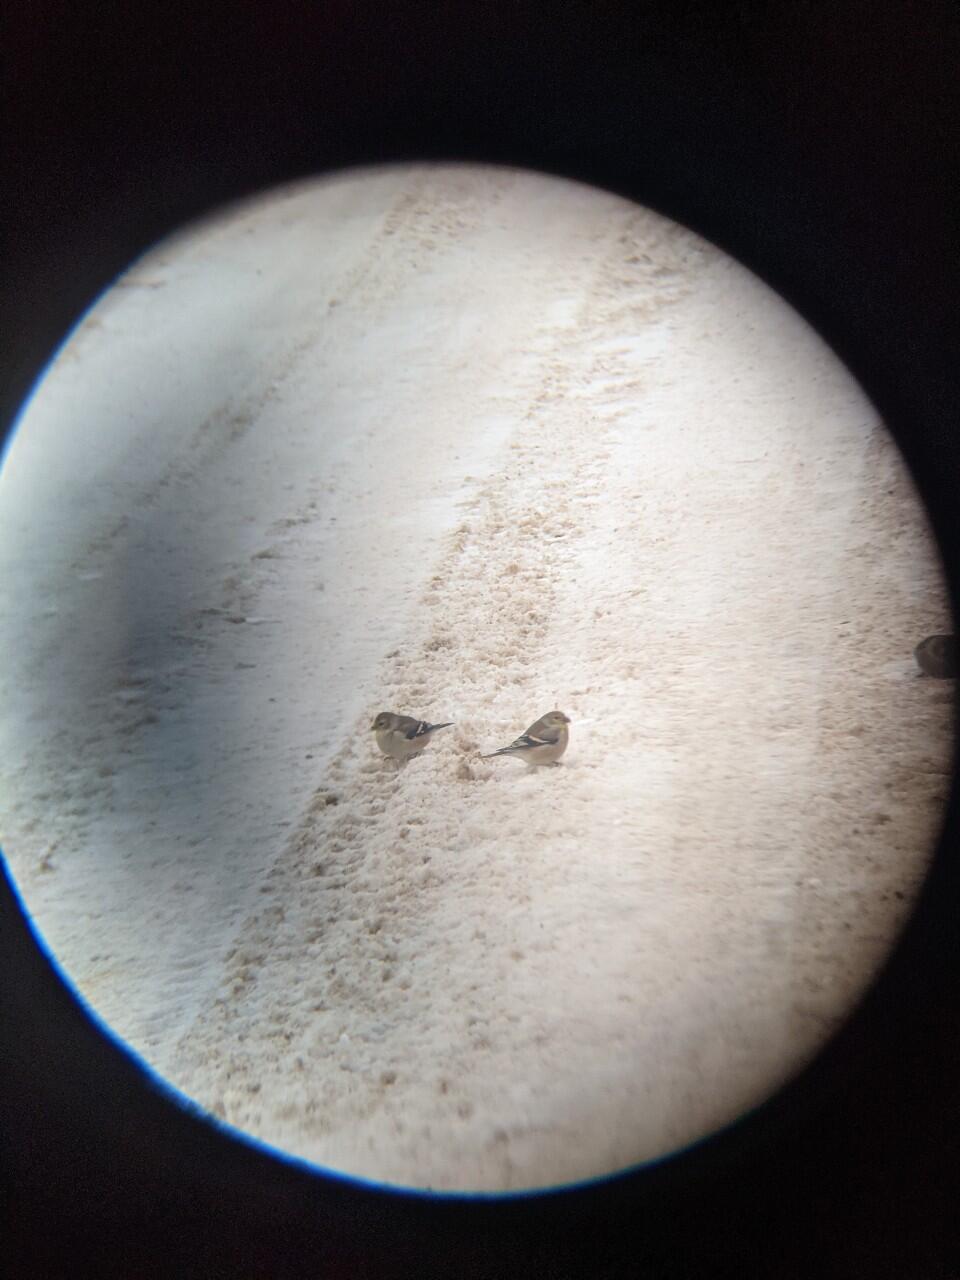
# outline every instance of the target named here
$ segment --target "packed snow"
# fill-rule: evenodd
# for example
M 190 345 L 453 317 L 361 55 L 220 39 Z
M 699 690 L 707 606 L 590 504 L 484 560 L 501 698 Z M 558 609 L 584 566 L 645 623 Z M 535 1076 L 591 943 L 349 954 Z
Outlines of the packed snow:
M 454 166 L 355 171 L 237 207 L 162 245 L 124 276 L 74 332 L 26 409 L 0 478 L 0 775 L 3 851 L 36 926 L 84 998 L 154 1069 L 220 1119 L 286 1151 L 347 1173 L 420 1188 L 499 1191 L 585 1179 L 676 1150 L 754 1107 L 806 1063 L 860 998 L 904 923 L 938 835 L 949 774 L 951 683 L 919 677 L 911 652 L 923 635 L 952 629 L 937 555 L 904 464 L 872 405 L 818 336 L 750 273 L 686 230 L 609 194 L 526 172 Z M 480 760 L 554 707 L 571 717 L 571 744 L 559 765 L 531 770 L 513 759 Z M 379 753 L 369 724 L 383 710 L 456 723 L 401 766 Z

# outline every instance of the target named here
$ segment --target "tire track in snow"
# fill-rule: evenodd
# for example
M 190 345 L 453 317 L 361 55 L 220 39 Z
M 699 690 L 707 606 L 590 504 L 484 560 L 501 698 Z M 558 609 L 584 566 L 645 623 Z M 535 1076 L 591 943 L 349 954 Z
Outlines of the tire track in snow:
M 428 213 L 427 230 L 436 235 L 433 221 L 441 221 L 451 233 L 466 234 L 468 229 L 479 235 L 486 232 L 481 222 L 476 222 L 479 211 L 471 202 L 471 193 L 477 187 L 476 178 L 465 175 L 462 191 L 455 183 L 453 191 L 446 189 L 442 177 L 438 180 L 435 175 L 427 175 L 442 188 L 444 199 L 432 200 L 429 189 L 423 192 L 423 181 L 414 184 L 417 189 L 406 202 L 395 202 L 390 224 L 400 225 L 398 210 L 402 204 L 410 217 L 414 219 L 414 225 L 408 233 L 415 238 L 414 231 L 423 231 L 423 221 Z M 285 544 L 290 541 L 289 530 L 316 522 L 318 512 L 318 489 L 312 489 L 313 499 L 300 512 L 284 518 L 271 528 L 269 544 L 254 557 L 256 567 L 253 577 L 264 581 L 271 579 L 277 586 L 282 579 L 282 569 L 276 568 L 277 558 L 283 559 Z M 261 605 L 250 581 L 243 583 L 242 590 L 238 582 L 240 566 L 233 563 L 231 570 L 232 593 L 226 605 L 233 610 L 256 608 L 268 614 L 277 613 L 276 607 L 265 602 Z M 182 1021 L 193 1016 L 191 1012 L 179 1008 L 181 1003 L 179 997 L 175 1003 L 180 1011 L 171 1010 L 166 1013 L 158 1012 L 157 1017 L 151 1020 L 152 1029 L 149 1043 L 156 1052 L 161 1044 L 158 1038 L 160 1024 L 165 1030 L 164 1034 L 168 1042 L 174 1029 L 173 1016 Z M 347 324 L 358 323 L 361 316 L 366 317 L 369 326 L 369 316 L 384 316 L 384 298 L 375 298 L 364 302 L 363 308 L 352 319 L 344 319 L 344 312 L 338 312 L 338 322 Z M 461 287 L 466 287 L 472 296 L 475 284 L 482 280 L 481 263 L 486 260 L 480 255 L 469 273 L 459 272 Z M 556 333 L 557 321 L 553 318 L 541 338 L 541 344 L 546 352 L 552 347 L 552 336 Z M 415 444 L 424 434 L 418 427 L 404 433 L 403 442 L 408 452 Z M 510 186 L 516 180 L 513 174 L 499 174 L 495 184 L 497 191 Z M 328 471 L 326 478 L 329 482 L 339 471 L 343 471 L 346 464 L 342 458 L 334 458 L 332 473 Z M 185 957 L 183 964 L 177 966 L 183 971 L 183 979 L 178 988 L 183 988 L 190 975 L 189 957 Z M 384 286 L 385 294 L 389 295 L 398 288 L 403 273 Z M 530 303 L 515 297 L 514 308 L 521 316 Z M 390 474 L 396 488 L 400 489 L 403 479 L 395 467 Z M 404 410 L 402 400 L 399 405 L 392 407 L 391 416 L 402 418 Z M 257 898 L 257 880 L 246 894 L 248 902 Z M 190 1000 L 190 1005 L 193 1009 L 198 1001 L 202 1002 L 201 990 L 194 990 L 195 998 Z M 430 456 L 429 440 L 430 432 L 426 431 L 427 443 L 421 450 L 423 456 Z M 579 228 L 574 224 L 565 234 L 578 234 Z M 335 611 L 338 607 L 336 600 L 331 600 L 328 607 Z M 361 575 L 371 567 L 363 563 L 359 567 Z M 320 760 L 328 753 L 325 746 L 323 751 L 317 754 Z M 227 953 L 230 944 L 224 939 L 223 952 Z M 164 1069 L 168 1050 L 164 1047 L 163 1054 Z M 341 602 L 340 607 L 350 607 L 351 601 Z M 370 581 L 377 583 L 376 571 L 370 577 Z M 208 947 L 209 941 L 206 937 L 203 944 L 204 952 Z M 377 252 L 371 252 L 371 260 L 377 260 Z M 359 516 L 363 515 L 363 504 L 358 506 Z M 561 318 L 560 324 L 568 326 L 568 320 Z M 511 374 L 508 367 L 505 376 L 509 382 Z M 449 376 L 457 378 L 461 377 L 453 370 Z M 382 444 L 386 444 L 390 436 L 387 432 Z M 451 211 L 458 214 L 451 222 Z M 381 558 L 385 564 L 387 560 L 381 550 Z M 173 993 L 168 990 L 166 998 L 170 999 Z M 433 457 L 433 465 L 437 466 L 437 456 Z M 241 906 L 240 914 L 242 919 L 245 912 Z M 376 552 L 377 541 L 375 537 L 373 546 Z M 412 283 L 408 278 L 406 282 L 409 287 Z M 494 226 L 494 239 L 498 231 Z M 340 547 L 340 559 L 344 550 Z M 504 220 L 509 225 L 509 216 Z M 419 499 L 422 507 L 422 494 Z M 199 986 L 194 979 L 195 988 Z M 251 599 L 251 593 L 257 600 Z M 358 303 L 355 297 L 354 306 Z M 496 342 L 501 343 L 499 336 Z M 515 317 L 511 317 L 515 325 Z
M 173 1064 L 173 1076 L 202 1102 L 214 1077 L 210 1054 L 224 1062 L 223 1082 L 234 1080 L 241 1060 L 259 1078 L 264 1066 L 296 1043 L 302 1060 L 310 1043 L 311 1073 L 320 1096 L 331 1083 L 315 1079 L 318 1067 L 335 1069 L 347 1021 L 397 1027 L 398 1004 L 416 983 L 415 958 L 429 930 L 427 906 L 433 896 L 456 891 L 456 867 L 432 864 L 464 846 L 458 831 L 470 810 L 469 797 L 452 798 L 478 779 L 495 777 L 493 765 L 475 761 L 483 719 L 461 715 L 449 737 L 401 772 L 373 755 L 365 718 L 354 727 L 357 737 L 334 758 L 303 822 L 260 889 L 267 901 L 243 929 L 228 966 L 225 990 L 185 1037 Z M 537 509 L 545 492 L 540 470 L 562 465 L 565 441 L 554 437 L 546 452 L 533 435 L 511 445 L 507 472 L 480 491 L 472 512 L 450 539 L 450 550 L 428 587 L 422 610 L 431 623 L 417 645 L 388 658 L 376 695 L 385 705 L 479 707 L 509 703 L 510 713 L 554 698 L 542 685 L 544 633 L 549 628 L 552 585 L 559 568 L 558 544 L 583 530 L 577 516 Z M 257 1038 L 264 1001 L 256 990 L 273 969 L 279 979 L 267 1003 L 284 1014 L 270 1044 L 253 1051 L 216 1048 Z M 320 1133 L 355 1120 L 340 1102 L 314 1124 Z M 401 1020 L 430 1028 L 429 1009 L 401 1010 Z M 226 1091 L 226 1112 L 231 1121 L 249 1126 L 253 1117 L 233 1114 L 238 1098 Z M 395 1055 L 387 1053 L 379 1070 L 385 1079 L 401 1071 Z M 326 1056 L 334 1062 L 318 1064 L 316 1039 L 326 1030 Z M 317 1005 L 304 1016 L 303 985 L 313 990 Z M 438 786 L 450 813 L 431 812 Z M 508 530 L 508 547 L 493 556 L 480 549 L 496 547 Z M 299 1109 L 310 1132 L 311 1097 Z M 562 474 L 549 485 L 564 485 Z
M 260 888 L 266 901 L 241 931 L 220 993 L 183 1039 L 172 1069 L 183 1087 L 235 1123 L 274 1141 L 287 1128 L 292 1148 L 322 1158 L 339 1140 L 352 1144 L 360 1128 L 385 1108 L 398 1152 L 397 1177 L 423 1157 L 425 1135 L 402 1132 L 411 1090 L 435 1089 L 450 1123 L 440 1144 L 462 1142 L 464 1125 L 469 1124 L 480 1179 L 510 1177 L 510 1135 L 493 1121 L 489 1096 L 480 1115 L 462 1076 L 496 1078 L 490 1056 L 530 1051 L 526 1027 L 506 1025 L 495 1009 L 521 951 L 496 924 L 501 900 L 530 908 L 541 889 L 523 861 L 524 821 L 497 830 L 522 787 L 529 821 L 542 839 L 552 826 L 569 839 L 553 812 L 562 769 L 525 780 L 512 762 L 479 762 L 477 749 L 514 734 L 569 690 L 572 672 L 564 658 L 571 617 L 556 618 L 557 588 L 578 554 L 570 548 L 593 543 L 606 476 L 603 416 L 615 421 L 625 392 L 635 389 L 627 348 L 595 350 L 590 325 L 610 326 L 609 310 L 596 321 L 583 314 L 564 341 L 547 334 L 531 380 L 530 403 L 500 471 L 477 492 L 428 586 L 420 611 L 427 624 L 418 641 L 388 657 L 374 695 L 380 703 L 439 718 L 468 707 L 449 736 L 401 772 L 373 757 L 365 720 L 355 725 L 356 736 L 333 761 L 300 827 Z M 453 989 L 442 998 L 419 988 L 416 960 L 426 950 L 432 968 L 445 951 Z M 418 1036 L 444 1043 L 440 1082 L 429 1082 Z M 488 783 L 504 790 L 491 818 L 476 817 L 476 787 Z M 525 1140 L 557 1141 L 554 1117 L 520 1125 Z M 466 892 L 471 898 L 473 924 L 451 927 L 450 908 Z M 539 1036 L 534 1052 L 562 1053 L 555 1019 Z M 633 242 L 621 235 L 608 254 L 618 264 Z M 357 1024 L 369 1028 L 359 1046 L 346 1029 Z M 633 322 L 649 320 L 652 308 L 645 300 Z M 582 423 L 592 404 L 592 431 L 585 437 Z M 582 305 L 587 314 L 598 300 L 591 292 Z

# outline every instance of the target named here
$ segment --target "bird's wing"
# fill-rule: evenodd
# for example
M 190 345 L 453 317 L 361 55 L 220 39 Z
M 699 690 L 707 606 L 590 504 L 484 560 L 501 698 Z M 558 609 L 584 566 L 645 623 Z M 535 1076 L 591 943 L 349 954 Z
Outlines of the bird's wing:
M 555 745 L 557 739 L 545 735 L 541 736 L 534 736 L 528 732 L 520 736 L 512 743 L 507 747 L 501 750 L 510 751 L 520 751 L 529 750 L 540 746 L 551 745 Z
M 415 722 L 411 721 L 411 728 L 405 735 L 411 739 L 418 737 L 427 735 L 436 730 L 446 727 L 450 727 L 454 722 L 445 722 L 438 724 L 434 724 L 424 721 L 419 721 Z
M 530 729 L 518 740 L 533 745 L 555 745 L 559 740 L 560 734 L 560 730 L 553 730 L 541 729 L 537 731 Z
M 403 725 L 401 727 L 405 737 L 409 740 L 413 740 L 428 733 L 432 727 L 428 722 L 405 717 Z

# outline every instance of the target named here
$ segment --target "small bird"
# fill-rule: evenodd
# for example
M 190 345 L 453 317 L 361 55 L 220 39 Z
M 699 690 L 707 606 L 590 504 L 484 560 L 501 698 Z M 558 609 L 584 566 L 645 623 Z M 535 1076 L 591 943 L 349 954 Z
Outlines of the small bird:
M 568 746 L 570 719 L 561 711 L 555 710 L 547 713 L 535 722 L 521 735 L 506 747 L 481 757 L 512 756 L 532 766 L 555 764 Z
M 914 653 L 917 663 L 923 674 L 938 678 L 947 678 L 956 677 L 958 673 L 958 656 L 955 636 L 947 634 L 938 634 L 927 637 L 916 646 Z
M 380 712 L 373 721 L 371 728 L 376 734 L 376 741 L 381 751 L 386 755 L 399 761 L 419 755 L 431 741 L 433 734 L 453 723 L 431 724 L 425 721 L 389 712 Z

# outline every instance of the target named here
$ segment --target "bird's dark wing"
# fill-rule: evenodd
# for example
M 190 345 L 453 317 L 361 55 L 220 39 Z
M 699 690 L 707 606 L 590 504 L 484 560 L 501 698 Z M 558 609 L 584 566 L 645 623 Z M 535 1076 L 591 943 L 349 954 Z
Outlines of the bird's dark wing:
M 422 720 L 415 723 L 405 735 L 408 739 L 412 740 L 418 737 L 424 736 L 437 729 L 450 726 L 453 722 L 445 722 L 441 724 L 432 724 Z
M 520 736 L 503 751 L 531 749 L 539 746 L 550 745 L 554 745 L 558 739 L 545 736 L 535 736 L 527 733 Z

